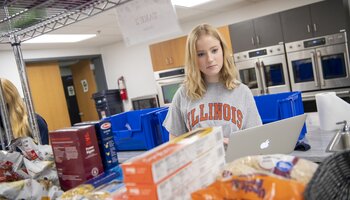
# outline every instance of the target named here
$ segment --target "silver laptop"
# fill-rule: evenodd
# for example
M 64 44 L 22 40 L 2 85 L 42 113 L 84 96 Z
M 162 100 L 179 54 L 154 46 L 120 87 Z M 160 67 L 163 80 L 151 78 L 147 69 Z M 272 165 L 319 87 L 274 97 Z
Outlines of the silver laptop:
M 275 153 L 288 154 L 293 151 L 296 144 L 302 128 L 306 119 L 306 114 L 302 114 L 294 117 L 288 118 L 274 122 L 255 127 L 250 128 L 235 132 L 234 134 L 231 134 L 227 148 L 226 153 L 226 162 L 230 162 L 237 158 L 252 155 L 277 154 Z

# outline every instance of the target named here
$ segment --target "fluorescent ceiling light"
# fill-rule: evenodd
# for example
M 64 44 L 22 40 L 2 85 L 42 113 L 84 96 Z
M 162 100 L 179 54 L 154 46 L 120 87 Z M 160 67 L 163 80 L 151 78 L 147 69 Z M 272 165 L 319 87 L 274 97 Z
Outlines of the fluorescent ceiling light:
M 171 0 L 172 2 L 172 4 L 179 6 L 188 7 L 192 7 L 208 2 L 212 0 Z
M 82 41 L 96 36 L 96 34 L 46 34 L 34 38 L 24 42 L 25 43 L 70 43 Z

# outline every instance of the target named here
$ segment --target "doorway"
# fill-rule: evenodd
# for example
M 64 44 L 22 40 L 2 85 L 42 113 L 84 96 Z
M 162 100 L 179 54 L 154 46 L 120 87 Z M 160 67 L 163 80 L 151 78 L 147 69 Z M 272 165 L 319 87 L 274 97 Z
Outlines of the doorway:
M 95 56 L 74 57 L 66 58 L 62 58 L 48 61 L 46 60 L 26 61 L 27 69 L 27 74 L 32 74 L 32 76 L 28 76 L 28 81 L 30 86 L 34 107 L 36 112 L 40 110 L 46 113 L 50 119 L 46 119 L 50 131 L 71 126 L 79 122 L 99 120 L 92 94 L 101 90 L 107 89 L 107 85 L 101 57 L 102 56 L 99 55 Z M 44 106 L 43 100 L 48 98 L 47 93 L 54 94 L 61 93 L 59 98 L 51 98 L 57 101 L 64 102 L 64 104 L 56 105 L 48 102 L 44 103 L 49 106 Z M 44 69 L 50 67 L 49 63 L 55 63 L 55 75 Z M 58 120 L 55 116 L 55 112 L 58 110 L 66 113 Z M 60 80 L 60 84 L 56 84 L 55 88 L 50 81 L 53 80 Z M 37 77 L 49 77 L 46 83 Z M 35 66 L 40 67 L 41 70 L 37 70 L 30 73 L 34 68 L 32 67 Z M 55 121 L 66 121 L 63 123 L 57 124 Z M 44 92 L 43 88 L 45 88 L 49 92 Z M 34 88 L 32 83 L 36 83 Z
M 79 108 L 75 93 L 75 90 L 73 82 L 73 77 L 72 75 L 68 75 L 66 76 L 62 76 L 62 81 L 64 89 L 66 101 L 70 119 L 71 125 L 81 122 L 81 118 L 79 114 Z

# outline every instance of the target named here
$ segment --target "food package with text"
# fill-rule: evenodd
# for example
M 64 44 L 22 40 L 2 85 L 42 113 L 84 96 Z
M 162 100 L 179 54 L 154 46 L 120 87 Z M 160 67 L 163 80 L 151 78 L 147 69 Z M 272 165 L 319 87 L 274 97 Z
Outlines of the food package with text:
M 75 126 L 90 125 L 94 125 L 98 141 L 99 149 L 100 147 L 101 158 L 103 162 L 104 170 L 107 170 L 119 165 L 118 161 L 117 152 L 117 145 L 114 140 L 114 135 L 112 131 L 111 124 L 111 122 L 107 119 L 103 119 L 99 121 L 84 122 L 73 125 Z
M 280 154 L 274 154 L 270 155 L 264 155 L 248 156 L 237 159 L 226 165 L 218 176 L 216 181 L 206 188 L 197 191 L 191 194 L 193 200 L 216 199 L 250 199 L 254 200 L 273 199 L 289 199 L 302 200 L 305 187 L 308 183 L 316 170 L 318 165 L 310 161 L 293 156 Z
M 98 175 L 103 172 L 103 167 L 101 159 L 94 126 L 89 125 L 87 126 L 80 126 L 57 130 L 57 131 L 50 132 L 50 139 L 53 151 L 61 188 L 65 191 L 77 186 L 94 177 Z
M 163 144 L 145 153 L 131 159 L 125 162 L 121 165 L 123 170 L 124 182 L 145 183 L 157 183 L 168 176 L 169 176 L 177 170 L 193 160 L 200 155 L 213 147 L 218 143 L 223 143 L 223 136 L 221 127 L 215 127 L 211 128 L 198 129 L 184 134 L 169 142 Z

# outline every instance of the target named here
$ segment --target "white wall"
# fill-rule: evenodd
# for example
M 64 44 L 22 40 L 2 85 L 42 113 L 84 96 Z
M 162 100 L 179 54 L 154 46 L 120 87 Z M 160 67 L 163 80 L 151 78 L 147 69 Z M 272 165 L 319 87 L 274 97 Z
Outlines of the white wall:
M 126 80 L 126 85 L 130 98 L 146 95 L 150 95 L 156 93 L 156 83 L 154 78 L 151 60 L 149 51 L 148 44 L 137 45 L 130 47 L 125 47 L 124 43 L 120 42 L 106 47 L 101 48 L 101 52 L 106 74 L 108 88 L 113 89 L 117 88 L 117 78 L 120 76 L 124 76 Z M 183 32 L 180 36 L 185 35 L 196 25 L 200 23 L 209 23 L 215 26 L 221 26 L 257 17 L 274 13 L 307 4 L 316 2 L 321 0 L 269 0 L 236 10 L 233 10 L 219 15 L 211 16 L 198 20 L 185 23 L 181 25 Z M 158 41 L 166 40 L 171 38 L 160 38 Z M 131 105 L 126 103 L 127 109 Z
M 117 77 L 124 76 L 129 96 L 129 99 L 145 95 L 151 95 L 156 93 L 156 89 L 155 80 L 153 76 L 152 64 L 148 47 L 149 44 L 142 44 L 129 47 L 126 47 L 123 42 L 118 43 L 103 47 L 99 49 L 75 49 L 31 51 L 23 51 L 23 55 L 24 59 L 35 59 L 76 56 L 85 55 L 102 54 L 103 63 L 106 75 L 108 88 L 113 89 L 118 88 L 117 83 Z M 181 24 L 183 32 L 180 36 L 185 35 L 196 25 L 200 23 L 209 23 L 215 26 L 221 26 L 265 15 L 316 2 L 321 0 L 268 0 L 248 6 L 217 15 L 207 17 Z M 18 86 L 20 85 L 16 63 L 12 51 L 0 51 L 0 77 L 7 77 Z M 166 40 L 171 38 L 160 38 L 150 43 Z M 130 102 L 126 102 L 126 109 L 130 108 Z
M 129 98 L 138 97 L 157 93 L 155 86 L 155 80 L 153 76 L 153 70 L 150 55 L 147 44 L 137 45 L 138 46 L 125 47 L 124 43 L 118 43 L 113 45 L 102 48 L 101 51 L 103 63 L 106 75 L 107 83 L 109 89 L 113 89 L 118 88 L 118 83 L 117 81 L 120 76 L 124 76 L 125 82 Z M 124 103 L 125 110 L 131 109 L 131 105 L 130 101 Z
M 19 75 L 17 68 L 16 61 L 13 52 L 9 51 L 0 51 L 0 77 L 9 79 L 12 83 L 13 82 L 18 89 L 22 97 L 23 97 L 23 95 L 21 87 L 21 83 Z

